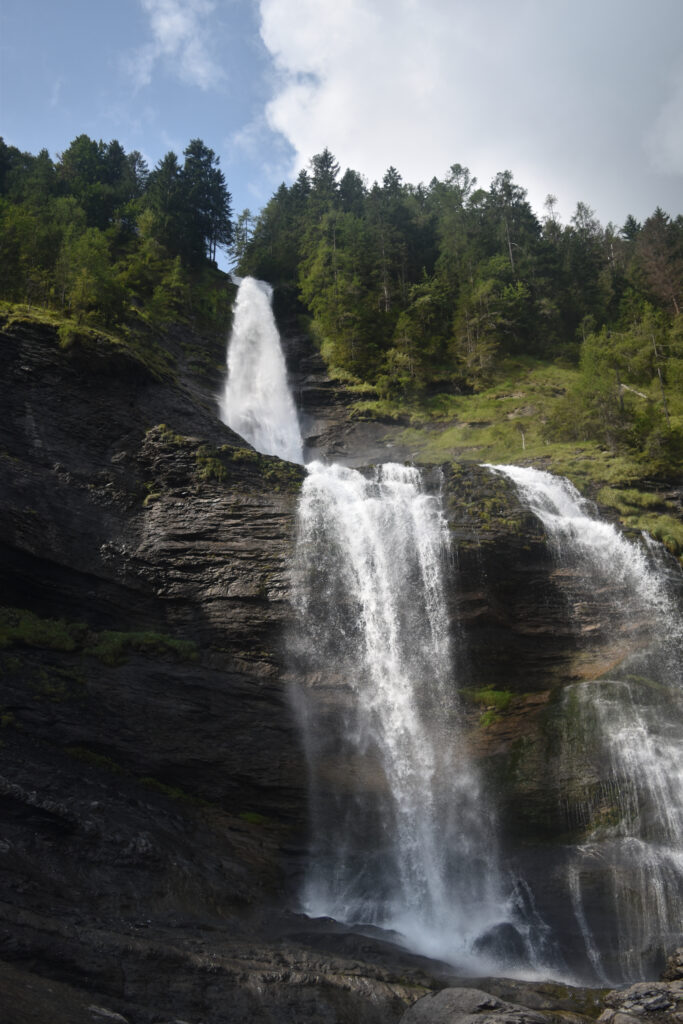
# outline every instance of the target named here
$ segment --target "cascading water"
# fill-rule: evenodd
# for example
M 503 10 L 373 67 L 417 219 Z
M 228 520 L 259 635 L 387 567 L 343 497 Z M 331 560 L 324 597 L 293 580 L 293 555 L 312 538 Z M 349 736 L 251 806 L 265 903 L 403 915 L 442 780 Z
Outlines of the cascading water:
M 220 408 L 220 419 L 264 454 L 275 455 L 292 462 L 303 463 L 303 444 L 295 407 L 287 381 L 287 373 L 278 330 L 271 309 L 272 290 L 269 285 L 248 276 L 239 283 L 232 330 L 227 353 L 228 376 Z
M 369 478 L 351 469 L 312 463 L 301 495 L 295 567 L 295 589 L 299 628 L 292 646 L 302 684 L 297 695 L 311 770 L 312 856 L 304 893 L 305 912 L 358 925 L 373 925 L 392 930 L 412 949 L 474 969 L 528 967 L 537 960 L 541 931 L 534 933 L 516 910 L 514 893 L 505 893 L 497 858 L 495 824 L 468 758 L 460 726 L 443 577 L 449 539 L 438 495 L 425 493 L 418 470 L 391 464 L 379 466 Z
M 302 491 L 294 573 L 298 626 L 291 644 L 297 679 L 296 699 L 310 766 L 312 849 L 302 900 L 308 914 L 391 931 L 408 947 L 475 972 L 494 971 L 526 976 L 561 965 L 548 929 L 536 911 L 532 884 L 506 879 L 496 848 L 496 824 L 467 753 L 459 712 L 443 578 L 450 552 L 438 494 L 425 492 L 418 470 L 384 464 L 369 477 L 350 469 L 312 463 Z M 585 841 L 567 849 L 563 878 L 552 898 L 572 908 L 589 972 L 602 981 L 648 976 L 663 950 L 680 942 L 683 907 L 683 707 L 679 663 L 680 625 L 656 546 L 629 543 L 610 525 L 600 521 L 570 483 L 534 470 L 502 466 L 490 468 L 511 478 L 543 524 L 559 564 L 573 581 L 577 617 L 598 591 L 610 610 L 601 628 L 632 653 L 611 678 L 568 686 L 562 707 L 566 726 L 561 746 L 568 780 L 576 760 L 588 765 L 570 813 L 580 818 Z M 261 451 L 301 463 L 303 446 L 267 285 L 247 277 L 240 285 L 228 355 L 229 372 L 220 418 Z
M 650 976 L 665 953 L 682 940 L 683 924 L 683 698 L 681 674 L 681 621 L 673 590 L 677 582 L 657 547 L 647 540 L 641 545 L 627 540 L 613 526 L 595 517 L 591 506 L 568 481 L 537 470 L 512 466 L 491 466 L 514 481 L 523 500 L 542 522 L 558 563 L 572 574 L 575 596 L 579 603 L 599 591 L 608 606 L 608 620 L 602 625 L 617 641 L 628 638 L 628 650 L 639 649 L 610 671 L 610 678 L 574 684 L 564 693 L 565 760 L 569 770 L 578 757 L 593 761 L 579 807 L 586 840 L 569 852 L 567 866 L 567 892 L 584 941 L 586 958 L 598 980 L 609 983 Z
M 308 913 L 394 930 L 410 948 L 478 970 L 505 968 L 508 973 L 542 962 L 548 932 L 535 914 L 530 894 L 520 883 L 503 884 L 497 858 L 495 823 L 467 754 L 459 724 L 443 575 L 449 540 L 438 497 L 423 492 L 419 471 L 396 465 L 381 466 L 370 480 L 354 470 L 312 463 L 302 491 L 295 572 L 299 624 L 292 652 L 299 662 L 298 704 L 310 763 L 312 847 L 303 901 Z M 262 452 L 301 463 L 303 445 L 266 284 L 247 277 L 240 282 L 228 355 L 228 378 L 220 418 Z

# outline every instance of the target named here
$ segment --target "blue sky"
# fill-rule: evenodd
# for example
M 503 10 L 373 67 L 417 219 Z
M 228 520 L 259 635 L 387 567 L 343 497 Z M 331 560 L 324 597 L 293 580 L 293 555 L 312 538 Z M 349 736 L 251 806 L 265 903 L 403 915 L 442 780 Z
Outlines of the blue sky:
M 289 181 L 314 153 L 329 145 L 342 165 L 361 171 L 372 183 L 391 163 L 412 183 L 444 175 L 452 162 L 465 163 L 485 186 L 497 171 L 510 168 L 540 214 L 547 192 L 558 196 L 560 213 L 568 220 L 578 200 L 589 203 L 603 222 L 622 223 L 629 212 L 643 219 L 659 204 L 672 214 L 683 213 L 683 0 L 395 0 L 65 0 L 0 0 L 0 132 L 7 142 L 34 153 L 45 146 L 54 157 L 82 132 L 141 151 L 152 167 L 170 148 L 180 154 L 191 138 L 201 137 L 220 157 L 237 212 L 247 206 L 257 211 L 282 180 Z

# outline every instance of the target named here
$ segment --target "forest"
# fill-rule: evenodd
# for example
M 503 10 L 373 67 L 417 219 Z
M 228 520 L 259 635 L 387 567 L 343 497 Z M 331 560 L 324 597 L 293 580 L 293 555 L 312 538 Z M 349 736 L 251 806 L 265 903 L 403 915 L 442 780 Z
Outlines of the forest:
M 549 195 L 540 221 L 510 170 L 501 171 L 486 188 L 459 162 L 428 184 L 407 184 L 393 166 L 372 186 L 355 170 L 344 171 L 328 149 L 313 157 L 291 186 L 282 184 L 257 217 L 245 209 L 233 223 L 230 194 L 216 154 L 199 139 L 191 140 L 181 159 L 171 151 L 150 171 L 140 153 L 80 135 L 54 162 L 45 149 L 34 157 L 0 141 L 0 299 L 53 310 L 70 322 L 132 332 L 183 322 L 214 337 L 228 334 L 231 295 L 215 261 L 218 248 L 227 252 L 239 271 L 269 281 L 276 289 L 276 309 L 282 323 L 313 335 L 331 374 L 372 395 L 383 411 L 427 406 L 439 396 L 465 396 L 485 392 L 512 358 L 537 360 L 576 370 L 542 425 L 545 436 L 555 442 L 588 441 L 641 460 L 651 475 L 673 478 L 683 450 L 683 216 L 672 217 L 658 207 L 642 224 L 627 214 L 621 227 L 601 225 L 588 205 L 579 201 L 568 225 L 560 222 L 555 196 Z
M 546 427 L 555 440 L 596 440 L 614 450 L 636 451 L 663 470 L 681 455 L 682 423 L 675 397 L 683 390 L 683 215 L 673 219 L 658 207 L 643 224 L 628 214 L 622 227 L 602 226 L 586 203 L 579 202 L 569 224 L 559 222 L 556 197 L 548 195 L 540 222 L 510 171 L 502 171 L 483 189 L 465 166 L 454 164 L 446 177 L 415 186 L 404 182 L 394 166 L 371 188 L 353 169 L 340 176 L 339 162 L 325 149 L 289 188 L 282 185 L 255 221 L 246 211 L 237 221 L 234 244 L 240 270 L 274 283 L 287 309 L 303 306 L 327 363 L 339 373 L 372 385 L 379 398 L 408 403 L 440 393 L 469 394 L 488 387 L 506 358 L 524 356 L 576 366 L 581 373 Z
M 0 141 L 0 261 L 2 268 L 0 298 L 10 302 L 52 309 L 77 323 L 142 330 L 191 317 L 199 326 L 224 332 L 230 314 L 222 275 L 216 270 L 216 249 L 229 245 L 232 239 L 231 198 L 217 157 L 199 138 L 189 142 L 181 160 L 170 151 L 151 172 L 139 151 L 126 152 L 117 140 L 105 143 L 80 134 L 54 162 L 44 149 L 36 157 Z

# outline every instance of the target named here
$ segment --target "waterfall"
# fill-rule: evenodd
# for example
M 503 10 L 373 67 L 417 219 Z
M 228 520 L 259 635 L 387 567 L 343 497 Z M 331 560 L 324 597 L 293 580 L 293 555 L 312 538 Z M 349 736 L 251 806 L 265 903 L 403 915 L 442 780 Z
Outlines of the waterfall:
M 271 309 L 272 288 L 264 282 L 246 276 L 239 284 L 232 332 L 228 345 L 227 358 L 228 376 L 220 408 L 220 419 L 263 454 L 275 455 L 292 462 L 303 463 L 303 444 L 295 407 L 287 382 L 287 373 L 278 330 Z
M 608 612 L 603 627 L 616 641 L 627 640 L 631 654 L 606 678 L 574 684 L 564 692 L 565 762 L 569 773 L 579 756 L 592 762 L 580 812 L 586 826 L 586 840 L 568 852 L 567 871 L 568 896 L 584 941 L 586 957 L 599 981 L 612 983 L 650 976 L 665 953 L 681 941 L 683 921 L 683 691 L 681 675 L 681 620 L 674 592 L 675 577 L 656 546 L 647 537 L 642 544 L 627 540 L 614 526 L 599 519 L 593 508 L 568 481 L 534 469 L 511 466 L 488 467 L 514 480 L 523 501 L 542 522 L 559 566 L 570 572 L 576 602 L 589 601 L 598 593 Z
M 409 948 L 473 970 L 527 967 L 537 960 L 534 931 L 520 910 L 525 895 L 505 890 L 498 862 L 495 821 L 468 756 L 461 727 L 444 581 L 449 557 L 448 534 L 438 495 L 425 492 L 417 469 L 387 463 L 367 477 L 351 469 L 312 463 L 300 499 L 294 580 L 299 625 L 291 646 L 300 683 L 296 699 L 304 733 L 311 772 L 312 851 L 303 897 L 304 910 L 311 916 L 326 916 L 355 925 L 373 925 L 393 931 Z
M 311 844 L 301 903 L 309 916 L 330 917 L 358 928 L 379 928 L 411 950 L 444 960 L 464 971 L 526 977 L 565 969 L 559 945 L 573 956 L 573 937 L 565 941 L 562 925 L 572 913 L 587 975 L 604 983 L 650 976 L 664 951 L 680 942 L 683 911 L 683 693 L 680 658 L 681 625 L 673 590 L 673 573 L 652 541 L 632 542 L 603 520 L 569 482 L 535 470 L 509 466 L 488 467 L 514 481 L 525 504 L 541 521 L 570 596 L 568 613 L 589 624 L 586 641 L 611 644 L 611 675 L 566 686 L 557 713 L 562 724 L 556 751 L 549 751 L 549 766 L 566 785 L 567 830 L 581 826 L 581 841 L 563 846 L 546 884 L 505 871 L 497 846 L 497 821 L 467 748 L 457 685 L 458 669 L 445 582 L 454 568 L 438 488 L 428 488 L 417 469 L 387 463 L 368 473 L 312 462 L 300 495 L 293 581 L 296 624 L 291 633 L 292 692 L 309 763 Z M 228 375 L 220 418 L 260 451 L 302 463 L 303 445 L 266 283 L 247 278 L 240 282 L 228 357 Z M 544 920 L 543 893 L 569 913 L 556 924 L 557 944 Z

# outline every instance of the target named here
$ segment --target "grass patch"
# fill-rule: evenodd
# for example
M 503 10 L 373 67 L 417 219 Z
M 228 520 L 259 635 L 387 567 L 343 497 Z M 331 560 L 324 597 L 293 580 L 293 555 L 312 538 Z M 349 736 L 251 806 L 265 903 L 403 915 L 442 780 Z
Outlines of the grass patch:
M 181 446 L 189 442 L 191 439 L 183 435 L 177 433 L 172 430 L 164 423 L 150 429 L 147 434 L 155 432 L 158 438 L 162 443 L 175 446 Z
M 77 650 L 83 644 L 88 628 L 82 623 L 68 623 L 64 620 L 44 619 L 27 610 L 5 607 L 0 607 L 0 648 L 5 649 L 15 645 L 69 652 Z
M 198 478 L 203 481 L 217 480 L 219 482 L 225 482 L 228 477 L 227 469 L 217 454 L 215 450 L 206 445 L 202 445 L 196 452 L 197 474 Z
M 681 556 L 683 552 L 683 524 L 676 514 L 677 510 L 674 503 L 661 493 L 628 488 L 602 487 L 597 494 L 597 501 L 616 512 L 625 526 L 638 531 L 645 531 L 662 544 L 675 556 Z
M 302 466 L 274 457 L 264 455 L 252 449 L 222 445 L 216 449 L 203 444 L 197 451 L 198 477 L 205 481 L 214 479 L 222 483 L 230 478 L 229 466 L 254 468 L 261 481 L 266 481 L 274 492 L 288 491 L 293 492 L 298 491 L 305 474 Z
M 630 529 L 645 530 L 677 556 L 683 556 L 683 526 L 678 509 L 661 494 L 653 493 L 656 482 L 646 477 L 653 472 L 638 452 L 617 454 L 595 441 L 557 441 L 550 439 L 548 423 L 562 399 L 579 380 L 578 368 L 521 356 L 502 361 L 490 386 L 476 393 L 465 395 L 441 393 L 415 402 L 364 399 L 353 407 L 358 415 L 385 421 L 409 418 L 409 425 L 392 436 L 396 443 L 410 447 L 419 462 L 435 464 L 470 459 L 482 463 L 510 463 L 535 466 L 569 478 L 584 493 L 612 511 Z M 674 466 L 665 471 L 673 478 Z
M 154 331 L 139 315 L 134 325 L 122 324 L 113 329 L 90 325 L 54 311 L 40 307 L 6 303 L 1 303 L 0 314 L 4 314 L 6 325 L 47 326 L 56 328 L 58 348 L 71 356 L 97 354 L 105 357 L 125 355 L 146 369 L 152 376 L 161 381 L 175 380 L 177 376 L 175 359 L 156 339 Z
M 483 710 L 479 720 L 479 725 L 483 728 L 487 728 L 501 720 L 502 716 L 509 708 L 514 696 L 511 691 L 502 691 L 488 688 L 473 690 L 467 689 L 462 691 L 462 695 L 467 701 L 481 706 Z
M 0 606 L 0 649 L 21 646 L 68 653 L 79 652 L 96 658 L 108 666 L 116 666 L 122 664 L 132 652 L 162 658 L 172 658 L 182 661 L 198 661 L 199 651 L 194 642 L 151 631 L 90 631 L 83 623 L 70 623 L 64 620 L 45 619 L 27 610 Z M 75 670 L 54 668 L 61 681 L 85 683 L 83 675 Z
M 487 688 L 471 691 L 471 700 L 481 705 L 492 708 L 499 712 L 504 712 L 508 709 L 513 698 L 513 693 L 509 691 L 500 691 Z
M 131 632 L 105 631 L 96 635 L 96 639 L 85 647 L 85 653 L 94 657 L 111 667 L 123 664 L 131 653 L 140 653 L 147 656 L 155 656 L 165 658 L 170 656 L 181 661 L 197 661 L 199 656 L 198 649 L 193 642 L 154 632 Z
M 238 814 L 239 819 L 250 824 L 261 825 L 265 825 L 269 823 L 269 818 L 257 812 L 249 811 Z

